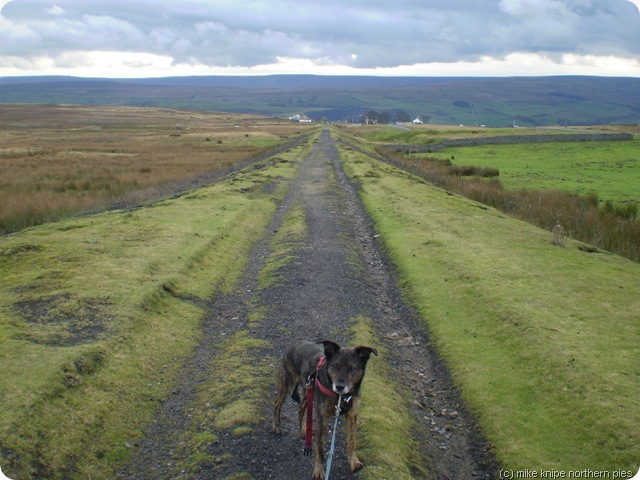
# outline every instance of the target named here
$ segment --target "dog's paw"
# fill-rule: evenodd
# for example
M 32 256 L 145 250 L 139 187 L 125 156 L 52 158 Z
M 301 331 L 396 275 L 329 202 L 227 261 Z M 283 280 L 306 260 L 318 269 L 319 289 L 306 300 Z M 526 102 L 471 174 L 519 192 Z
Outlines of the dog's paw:
M 363 468 L 364 465 L 363 464 L 358 458 L 355 458 L 350 460 L 350 467 L 353 472 L 355 472 Z
M 314 468 L 313 475 L 313 480 L 324 480 L 325 476 L 324 468 L 321 466 L 316 465 Z

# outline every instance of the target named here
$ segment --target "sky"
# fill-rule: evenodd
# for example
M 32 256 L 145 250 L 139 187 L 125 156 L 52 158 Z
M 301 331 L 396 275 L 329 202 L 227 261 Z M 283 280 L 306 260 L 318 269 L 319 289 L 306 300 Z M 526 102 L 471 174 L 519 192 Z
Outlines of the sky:
M 68 75 L 86 77 L 137 78 L 194 75 L 232 75 L 305 74 L 406 76 L 500 76 L 587 75 L 640 77 L 640 0 L 255 0 L 0 0 L 0 76 Z

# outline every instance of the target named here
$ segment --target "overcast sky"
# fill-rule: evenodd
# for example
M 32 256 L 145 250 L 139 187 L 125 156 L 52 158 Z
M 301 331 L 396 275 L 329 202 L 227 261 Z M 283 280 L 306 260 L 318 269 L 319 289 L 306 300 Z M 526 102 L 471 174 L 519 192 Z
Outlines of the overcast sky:
M 186 75 L 298 73 L 441 76 L 446 75 L 477 75 L 486 76 L 574 74 L 640 77 L 640 0 L 247 0 L 13 0 L 0 2 L 0 76 L 53 74 L 102 77 L 147 77 Z

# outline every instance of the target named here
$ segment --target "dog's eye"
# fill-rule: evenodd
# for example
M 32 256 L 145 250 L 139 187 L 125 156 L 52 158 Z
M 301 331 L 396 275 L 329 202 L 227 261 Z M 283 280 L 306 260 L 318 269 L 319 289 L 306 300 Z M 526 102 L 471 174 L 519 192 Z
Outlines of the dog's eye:
M 349 371 L 352 372 L 356 371 L 356 367 L 352 365 L 349 366 Z
M 339 370 L 341 366 L 339 363 L 334 363 L 332 366 L 334 369 Z

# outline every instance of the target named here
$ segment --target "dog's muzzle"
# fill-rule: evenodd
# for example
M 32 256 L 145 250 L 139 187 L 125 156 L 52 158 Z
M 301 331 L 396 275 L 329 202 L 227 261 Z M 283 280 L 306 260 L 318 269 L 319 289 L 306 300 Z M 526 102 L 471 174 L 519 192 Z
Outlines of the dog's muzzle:
M 333 382 L 332 387 L 333 392 L 339 395 L 345 395 L 349 393 L 352 389 L 352 386 L 348 385 L 339 385 L 334 383 Z

